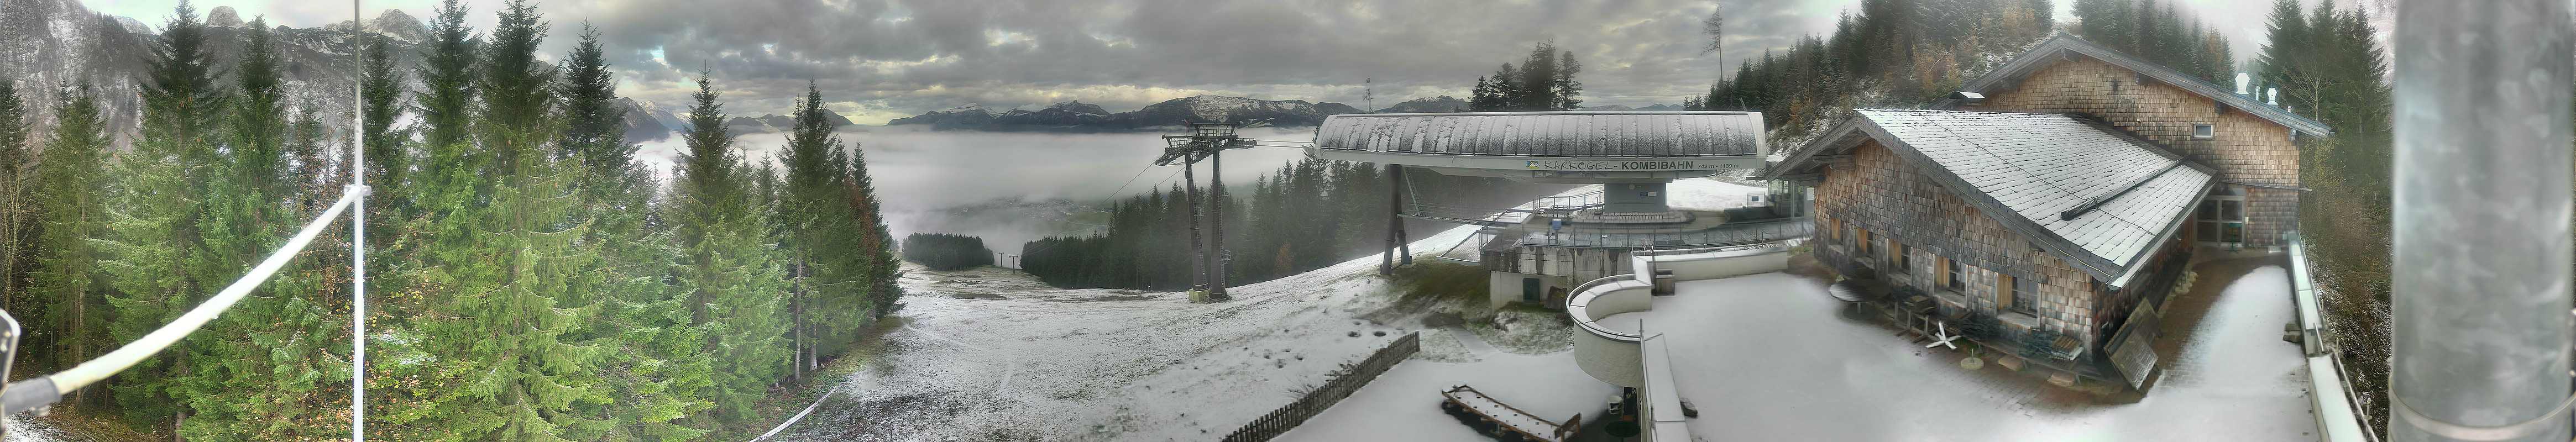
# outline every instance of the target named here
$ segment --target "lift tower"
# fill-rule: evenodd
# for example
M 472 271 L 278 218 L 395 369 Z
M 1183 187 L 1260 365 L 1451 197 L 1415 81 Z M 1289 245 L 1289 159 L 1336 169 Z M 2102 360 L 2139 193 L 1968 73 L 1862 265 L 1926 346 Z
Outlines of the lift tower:
M 1223 202 L 1224 187 L 1221 181 L 1221 159 L 1219 155 L 1222 150 L 1254 147 L 1255 140 L 1237 137 L 1235 131 L 1241 123 L 1205 123 L 1191 122 L 1186 124 L 1190 129 L 1190 135 L 1166 135 L 1167 149 L 1154 163 L 1159 166 L 1182 164 L 1189 210 L 1193 274 L 1192 299 L 1223 300 L 1230 299 L 1225 290 L 1224 271 L 1227 256 L 1224 252 L 1221 209 Z M 1202 242 L 1199 227 L 1201 223 L 1200 192 L 1195 183 L 1194 165 L 1203 160 L 1211 161 L 1211 180 L 1205 217 L 1209 219 L 1210 230 L 1206 242 Z

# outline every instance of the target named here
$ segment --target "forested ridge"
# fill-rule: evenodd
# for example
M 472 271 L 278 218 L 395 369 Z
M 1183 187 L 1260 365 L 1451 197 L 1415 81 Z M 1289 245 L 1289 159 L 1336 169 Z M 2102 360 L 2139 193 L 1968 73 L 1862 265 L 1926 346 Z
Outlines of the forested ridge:
M 1236 286 L 1289 276 L 1379 252 L 1386 244 L 1390 190 L 1387 172 L 1374 164 L 1325 160 L 1293 161 L 1256 180 L 1249 192 L 1227 191 L 1221 214 L 1225 223 L 1226 282 Z M 1047 238 L 1024 244 L 1021 266 L 1048 284 L 1068 288 L 1187 289 L 1192 283 L 1187 191 L 1176 185 L 1115 201 L 1106 234 Z M 1522 183 L 1498 178 L 1458 177 L 1417 169 L 1407 174 L 1409 201 L 1467 207 L 1506 208 L 1569 189 L 1571 185 Z M 1457 224 L 1407 219 L 1408 238 L 1416 241 Z M 1218 220 L 1204 219 L 1202 228 Z
M 540 59 L 537 49 L 554 28 L 526 0 L 509 1 L 488 33 L 467 27 L 468 10 L 451 0 L 439 7 L 417 66 L 400 66 L 383 38 L 361 39 L 365 165 L 349 164 L 350 132 L 313 103 L 287 100 L 285 67 L 262 19 L 244 28 L 242 57 L 218 60 L 205 23 L 183 2 L 147 59 L 140 130 L 117 134 L 88 84 L 31 85 L 0 79 L 0 299 L 30 332 L 14 371 L 22 376 L 65 369 L 159 327 L 230 283 L 338 199 L 354 168 L 367 175 L 368 438 L 378 440 L 527 441 L 672 441 L 737 437 L 756 416 L 751 405 L 857 341 L 869 324 L 897 307 L 896 262 L 861 151 L 833 135 L 816 87 L 797 103 L 795 128 L 778 158 L 749 158 L 733 146 L 713 78 L 700 77 L 683 153 L 667 187 L 635 159 L 600 35 L 586 28 L 560 63 Z M 345 440 L 350 429 L 350 241 L 344 219 L 270 281 L 188 339 L 101 384 L 70 393 L 55 411 L 121 420 L 137 431 L 198 441 Z M 60 88 L 52 122 L 33 121 L 22 88 Z M 132 151 L 110 150 L 118 137 L 131 137 Z

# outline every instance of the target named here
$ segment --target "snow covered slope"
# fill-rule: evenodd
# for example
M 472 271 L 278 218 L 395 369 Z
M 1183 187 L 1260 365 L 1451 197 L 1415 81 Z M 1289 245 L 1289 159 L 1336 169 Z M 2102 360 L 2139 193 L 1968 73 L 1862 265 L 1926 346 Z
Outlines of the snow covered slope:
M 845 384 L 842 391 L 776 439 L 823 441 L 902 440 L 1211 440 L 1291 401 L 1341 363 L 1355 363 L 1407 332 L 1424 331 L 1425 351 L 1458 352 L 1456 340 L 1412 322 L 1378 324 L 1354 318 L 1389 305 L 1388 286 L 1375 274 L 1378 257 L 1367 257 L 1287 278 L 1234 288 L 1235 302 L 1190 304 L 1182 293 L 1100 289 L 1060 290 L 1008 270 L 988 267 L 958 272 L 932 272 L 910 267 L 902 283 L 910 295 L 896 316 L 901 328 L 882 337 L 886 350 Z M 1471 230 L 1460 228 L 1424 238 L 1413 247 L 1417 252 L 1463 240 Z

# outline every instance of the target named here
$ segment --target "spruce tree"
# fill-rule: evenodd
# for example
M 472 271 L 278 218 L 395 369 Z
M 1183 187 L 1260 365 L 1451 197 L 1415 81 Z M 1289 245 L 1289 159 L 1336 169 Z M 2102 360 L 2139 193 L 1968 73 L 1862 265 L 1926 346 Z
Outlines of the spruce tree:
M 86 84 L 63 88 L 55 112 L 56 126 L 42 153 L 32 213 L 35 222 L 44 227 L 40 236 L 33 238 L 33 271 L 29 273 L 30 293 L 48 312 L 42 324 L 30 324 L 29 330 L 48 330 L 50 335 L 33 335 L 50 346 L 55 368 L 66 368 L 93 356 L 108 345 L 102 329 L 108 316 L 105 295 L 111 291 L 105 253 L 95 240 L 107 237 L 109 169 L 105 163 L 110 142 L 106 121 L 91 87 Z M 67 393 L 65 403 L 72 407 L 88 407 L 96 389 L 87 388 Z
M 766 385 L 783 377 L 790 367 L 790 355 L 783 341 L 787 326 L 783 318 L 781 275 L 772 262 L 763 220 L 756 217 L 752 184 L 732 147 L 732 136 L 723 125 L 722 108 L 710 78 L 702 74 L 684 138 L 689 149 L 679 160 L 673 212 L 680 252 L 677 270 L 681 293 L 694 322 L 710 327 L 700 351 L 718 377 L 705 395 L 716 405 L 712 419 L 726 422 L 750 416 L 750 405 L 763 397 Z
M 424 338 L 411 348 L 389 351 L 386 359 L 397 362 L 406 350 L 428 356 L 430 366 L 387 367 L 388 375 L 422 375 L 418 389 L 402 392 L 387 422 L 446 431 L 453 440 L 554 441 L 597 438 L 613 423 L 605 417 L 571 412 L 608 400 L 591 369 L 597 358 L 595 348 L 561 340 L 593 306 L 581 295 L 595 290 L 599 276 L 590 272 L 596 250 L 580 240 L 587 225 L 569 222 L 577 201 L 567 197 L 579 174 L 565 171 L 550 155 L 559 130 L 554 117 L 553 66 L 536 61 L 534 51 L 546 28 L 530 4 L 514 0 L 501 11 L 491 41 L 476 64 L 482 77 L 474 83 L 482 104 L 473 114 L 473 141 L 490 158 L 482 176 L 447 176 L 448 183 L 422 186 L 416 192 L 435 192 L 422 207 L 425 242 L 409 292 L 428 295 L 409 326 Z M 455 186 L 470 180 L 476 186 Z
M 1520 91 L 1516 87 L 1520 73 L 1509 64 L 1502 64 L 1502 69 L 1494 69 L 1493 77 L 1476 77 L 1476 89 L 1468 93 L 1468 111 L 1479 111 L 1479 113 L 1499 113 L 1499 111 L 1514 111 L 1520 101 Z
M 1540 42 L 1516 69 L 1513 64 L 1506 63 L 1492 76 L 1479 78 L 1470 98 L 1471 110 L 1480 112 L 1570 110 L 1580 107 L 1579 92 L 1582 84 L 1574 79 L 1580 68 L 1571 51 L 1559 52 L 1552 42 Z
M 114 270 L 116 295 L 108 300 L 116 315 L 108 327 L 112 342 L 128 342 L 169 322 L 233 279 L 246 267 L 236 260 L 228 243 L 207 243 L 207 239 L 230 240 L 230 226 L 218 213 L 230 203 L 219 198 L 231 189 L 217 189 L 232 182 L 227 162 L 220 156 L 224 120 L 232 96 L 218 82 L 206 29 L 188 3 L 178 5 L 161 43 L 152 48 L 142 92 L 143 119 L 135 148 L 116 164 L 111 233 L 104 247 L 115 260 L 104 264 Z M 197 341 L 183 341 L 164 357 L 149 358 L 120 374 L 118 382 L 108 386 L 128 417 L 142 422 L 184 421 L 189 389 L 173 389 L 170 380 L 192 377 L 205 350 Z
M 410 94 L 418 108 L 417 143 L 390 133 L 369 141 L 370 158 L 383 176 L 371 208 L 376 211 L 370 275 L 381 294 L 370 297 L 381 319 L 371 323 L 370 354 L 369 380 L 385 405 L 372 412 L 371 439 L 433 438 L 447 434 L 421 434 L 404 430 L 412 428 L 455 428 L 453 440 L 475 439 L 501 426 L 500 417 L 485 409 L 471 415 L 460 414 L 491 399 L 490 386 L 480 391 L 463 391 L 457 386 L 482 382 L 492 370 L 455 354 L 489 339 L 465 327 L 442 324 L 466 318 L 464 310 L 482 305 L 458 305 L 490 295 L 466 291 L 465 274 L 482 277 L 490 272 L 483 258 L 496 252 L 474 243 L 485 240 L 475 230 L 462 228 L 473 214 L 466 210 L 482 203 L 476 182 L 487 179 L 484 162 L 471 141 L 475 58 L 474 34 L 464 23 L 467 11 L 455 0 L 444 1 L 428 24 L 431 34 L 416 72 L 424 88 Z M 384 129 L 401 112 L 398 105 L 377 106 L 400 81 L 387 72 L 370 70 L 366 83 L 371 101 L 366 109 L 370 128 Z M 419 161 L 417 168 L 395 167 L 394 161 Z
M 795 111 L 795 123 L 779 161 L 784 167 L 784 193 L 780 214 L 790 282 L 791 339 L 796 341 L 799 368 L 809 367 L 822 356 L 833 355 L 856 338 L 861 328 L 883 307 L 873 300 L 879 287 L 873 282 L 891 277 L 878 272 L 889 264 L 882 261 L 884 227 L 879 223 L 870 186 L 864 174 L 864 157 L 834 134 L 819 87 L 809 84 L 808 94 Z
M 783 235 L 781 247 L 786 254 L 789 283 L 789 312 L 792 324 L 790 335 L 796 367 L 791 373 L 801 373 L 814 340 L 806 321 L 806 313 L 829 310 L 812 308 L 827 296 L 837 284 L 824 275 L 827 267 L 838 267 L 829 260 L 837 249 L 827 248 L 826 237 L 853 234 L 833 224 L 844 219 L 834 182 L 840 175 L 830 162 L 842 141 L 831 133 L 831 124 L 823 120 L 819 87 L 809 81 L 807 96 L 799 101 L 793 113 L 795 122 L 779 155 L 779 163 L 784 164 L 786 195 L 778 217 Z
M 369 211 L 370 231 L 382 231 L 378 227 L 407 218 L 396 214 L 409 215 L 407 199 L 398 197 L 408 194 L 405 185 L 413 157 L 409 145 L 411 130 L 393 127 L 403 113 L 402 99 L 405 94 L 404 76 L 395 68 L 390 41 L 385 37 L 368 32 L 358 46 L 364 48 L 364 62 L 361 72 L 360 85 L 365 101 L 360 103 L 359 116 L 364 122 L 361 137 L 366 147 L 367 184 L 374 188 L 374 198 L 370 198 Z M 370 243 L 370 250 L 378 249 L 381 243 Z M 371 266 L 379 260 L 370 259 Z M 370 271 L 371 275 L 383 272 Z
M 2264 86 L 2277 87 L 2284 84 L 2306 84 L 2309 73 L 2302 52 L 2310 49 L 2308 42 L 2311 38 L 2306 17 L 2298 0 L 2276 0 L 2267 20 L 2267 34 L 2262 53 L 2258 55 L 2257 61 L 2263 68 L 2258 74 L 2258 85 L 2251 92 L 2258 95 L 2257 100 L 2263 100 Z
M 1557 55 L 1552 42 L 1541 42 L 1533 50 L 1521 66 L 1518 83 L 1513 85 L 1517 88 L 1520 101 L 1515 106 L 1520 110 L 1552 110 L 1557 101 L 1554 86 L 1560 66 L 1557 62 Z
M 672 259 L 671 234 L 650 227 L 656 207 L 650 203 L 656 192 L 652 176 L 631 158 L 636 146 L 624 141 L 624 110 L 615 107 L 615 81 L 596 30 L 586 29 L 569 59 L 561 89 L 565 132 L 557 148 L 577 162 L 581 176 L 578 194 L 590 227 L 582 240 L 599 248 L 600 310 L 566 338 L 605 349 L 597 366 L 612 400 L 598 404 L 599 411 L 616 419 L 607 437 L 612 440 L 689 440 L 703 435 L 713 427 L 683 425 L 679 418 L 713 407 L 700 392 L 710 383 L 709 372 L 695 348 L 704 341 L 706 326 L 692 322 L 686 309 L 663 281 Z
M 862 332 L 860 326 L 889 314 L 900 307 L 898 302 L 903 295 L 899 285 L 900 263 L 894 252 L 895 244 L 882 212 L 882 204 L 877 195 L 862 147 L 852 143 L 835 162 L 847 173 L 839 181 L 845 200 L 843 206 L 849 211 L 848 228 L 855 230 L 857 243 L 843 259 L 852 280 L 866 286 L 861 297 L 864 301 L 864 318 L 834 319 L 827 317 L 820 325 L 838 331 L 837 340 L 827 336 L 826 345 L 835 342 L 854 342 Z
M 464 23 L 467 11 L 457 0 L 444 0 L 430 23 L 431 41 L 426 43 L 417 74 L 425 87 L 416 95 L 421 111 L 421 143 L 428 145 L 433 153 L 430 167 L 441 171 L 461 159 L 441 159 L 436 157 L 442 150 L 441 145 L 469 142 L 472 121 L 471 106 L 479 89 L 473 85 L 476 43 L 472 28 Z
M 324 265 L 319 260 L 346 262 L 344 249 L 324 245 L 307 249 L 306 260 L 293 263 L 283 273 L 292 277 L 275 278 L 192 336 L 197 360 L 225 362 L 193 366 L 171 382 L 170 390 L 187 401 L 187 419 L 176 431 L 185 439 L 219 441 L 279 440 L 315 437 L 346 432 L 346 421 L 330 418 L 332 409 L 346 407 L 331 387 L 346 377 L 347 364 L 328 350 L 345 347 L 346 330 L 326 307 L 344 299 L 345 270 Z M 242 58 L 232 73 L 240 93 L 227 119 L 225 162 L 230 181 L 209 190 L 207 216 L 199 221 L 202 241 L 213 250 L 199 280 L 216 281 L 236 275 L 268 254 L 318 211 L 310 200 L 321 198 L 318 177 L 293 173 L 325 170 L 318 151 L 319 123 L 308 108 L 299 119 L 289 120 L 281 57 L 261 16 L 246 27 Z
M 38 162 L 27 141 L 31 131 L 27 107 L 17 92 L 15 79 L 0 78 L 0 309 L 17 308 L 19 312 L 34 312 L 19 307 L 25 288 L 23 284 L 24 267 L 31 253 L 28 246 L 34 227 L 34 204 L 32 200 Z M 20 321 L 33 321 L 36 317 L 22 317 Z
M 1557 56 L 1558 65 L 1550 82 L 1552 101 L 1548 104 L 1552 110 L 1574 110 L 1581 107 L 1580 91 L 1583 85 L 1574 77 L 1582 70 L 1572 51 L 1565 51 Z

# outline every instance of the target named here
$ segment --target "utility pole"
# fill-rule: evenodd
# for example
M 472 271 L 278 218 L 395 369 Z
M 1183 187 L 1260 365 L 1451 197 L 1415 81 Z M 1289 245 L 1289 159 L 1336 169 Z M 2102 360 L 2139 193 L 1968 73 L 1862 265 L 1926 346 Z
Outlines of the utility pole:
M 2575 25 L 2565 0 L 2494 0 L 2477 2 L 2398 2 L 2394 96 L 2393 273 L 2389 435 L 2391 441 L 2569 441 L 2571 384 L 2570 347 L 2576 340 L 2576 313 L 2570 309 L 2571 80 L 2576 80 Z
M 1377 112 L 1377 108 L 1373 105 L 1373 79 L 1364 79 L 1364 105 L 1367 106 L 1363 113 L 1373 113 Z

